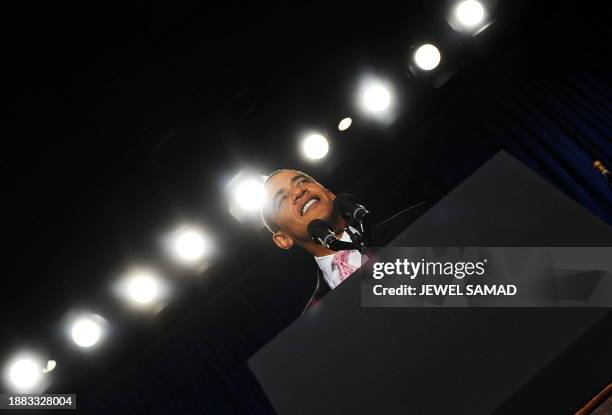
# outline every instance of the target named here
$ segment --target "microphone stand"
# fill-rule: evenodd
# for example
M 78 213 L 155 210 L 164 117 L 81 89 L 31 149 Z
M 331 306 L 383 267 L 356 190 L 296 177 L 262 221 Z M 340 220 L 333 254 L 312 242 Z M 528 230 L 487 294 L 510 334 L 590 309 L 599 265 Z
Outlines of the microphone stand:
M 365 215 L 364 215 L 359 222 L 359 224 L 362 234 L 365 246 L 371 246 L 372 244 L 372 227 L 370 218 L 369 213 Z

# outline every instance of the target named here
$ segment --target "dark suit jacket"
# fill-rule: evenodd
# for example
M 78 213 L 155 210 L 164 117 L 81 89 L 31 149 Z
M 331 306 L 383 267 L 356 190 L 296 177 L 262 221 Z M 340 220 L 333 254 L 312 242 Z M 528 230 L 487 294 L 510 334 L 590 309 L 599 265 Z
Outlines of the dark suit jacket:
M 395 237 L 409 226 L 430 207 L 426 202 L 421 202 L 397 213 L 385 220 L 374 226 L 372 233 L 372 237 L 373 241 L 372 246 L 385 246 L 392 241 Z M 312 293 L 302 313 L 312 306 L 328 293 L 331 289 L 325 280 L 322 271 L 318 268 L 316 278 L 316 283 Z

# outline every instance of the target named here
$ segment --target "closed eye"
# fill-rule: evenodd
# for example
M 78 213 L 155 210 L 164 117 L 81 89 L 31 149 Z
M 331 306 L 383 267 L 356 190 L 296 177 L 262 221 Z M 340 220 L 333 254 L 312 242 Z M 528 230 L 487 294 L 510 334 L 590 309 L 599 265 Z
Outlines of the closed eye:
M 287 196 L 288 195 L 285 195 L 281 197 L 278 202 L 276 209 L 277 211 L 281 209 L 280 208 L 283 202 L 286 200 Z

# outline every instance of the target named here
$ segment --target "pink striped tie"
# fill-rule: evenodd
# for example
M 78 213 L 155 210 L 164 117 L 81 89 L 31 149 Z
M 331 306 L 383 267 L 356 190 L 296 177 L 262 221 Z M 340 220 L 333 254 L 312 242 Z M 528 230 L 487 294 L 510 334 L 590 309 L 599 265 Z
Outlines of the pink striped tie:
M 349 263 L 348 258 L 351 252 L 352 251 L 344 250 L 336 253 L 332 259 L 332 262 L 337 266 L 340 273 L 340 280 L 342 281 L 345 279 L 359 268 L 354 266 Z

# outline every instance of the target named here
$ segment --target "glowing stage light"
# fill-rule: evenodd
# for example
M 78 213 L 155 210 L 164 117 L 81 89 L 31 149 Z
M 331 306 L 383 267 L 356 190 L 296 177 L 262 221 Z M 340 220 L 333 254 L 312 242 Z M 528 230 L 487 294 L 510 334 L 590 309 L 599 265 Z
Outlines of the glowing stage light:
M 199 271 L 203 271 L 208 264 L 207 261 L 211 256 L 214 248 L 211 240 L 208 236 L 199 226 L 189 225 L 183 225 L 172 232 L 162 237 L 162 242 L 166 250 L 176 262 L 184 266 L 199 268 Z
M 127 272 L 123 277 L 114 284 L 113 288 L 115 295 L 125 301 L 130 306 L 140 312 L 153 313 L 155 314 L 159 312 L 167 305 L 168 299 L 171 294 L 172 288 L 168 282 L 153 270 L 149 268 L 136 267 Z
M 264 198 L 263 180 L 260 175 L 256 177 L 247 177 L 240 181 L 236 186 L 233 193 L 233 198 L 240 208 L 248 212 L 258 212 L 263 202 Z
M 15 359 L 10 365 L 8 375 L 12 388 L 17 391 L 25 393 L 35 390 L 42 378 L 43 373 L 40 361 L 33 357 L 25 356 Z
M 362 108 L 368 112 L 375 114 L 383 112 L 389 108 L 391 103 L 391 93 L 388 87 L 384 83 L 377 81 L 371 81 L 364 86 L 361 93 L 360 100 Z
M 208 249 L 209 245 L 202 232 L 194 228 L 181 228 L 172 235 L 170 242 L 170 247 L 176 259 L 185 263 L 193 263 L 199 261 L 204 256 Z
M 226 186 L 226 193 L 228 197 L 229 205 L 229 210 L 233 217 L 240 222 L 249 222 L 253 225 L 259 226 L 261 224 L 260 215 L 260 210 L 263 203 L 265 195 L 263 186 L 267 177 L 249 170 L 243 170 L 236 174 L 229 182 Z
M 414 60 L 416 64 L 420 69 L 428 71 L 433 69 L 437 67 L 441 60 L 441 55 L 437 47 L 431 44 L 424 44 L 417 49 L 414 55 Z
M 100 340 L 101 334 L 101 327 L 94 316 L 84 316 L 77 319 L 73 324 L 71 332 L 72 339 L 79 347 L 88 348 L 96 344 Z
M 192 231 L 186 231 L 177 236 L 176 245 L 177 254 L 181 257 L 186 260 L 194 260 L 199 259 L 203 255 L 205 248 L 205 243 L 203 237 L 199 233 Z
M 14 385 L 20 388 L 28 388 L 34 385 L 39 380 L 41 372 L 40 367 L 34 361 L 27 359 L 20 359 L 11 365 L 10 372 L 10 378 Z
M 45 373 L 49 373 L 55 369 L 57 365 L 57 362 L 54 360 L 50 360 L 47 362 L 47 366 L 42 370 L 44 374 Z
M 343 119 L 339 122 L 338 129 L 340 131 L 344 131 L 348 129 L 351 125 L 352 123 L 352 119 L 349 117 L 347 117 Z
M 485 11 L 483 6 L 479 1 L 475 0 L 465 0 L 458 4 L 455 10 L 455 16 L 459 23 L 465 28 L 469 29 L 474 28 L 483 22 L 485 14 Z
M 139 304 L 144 305 L 148 304 L 157 298 L 159 287 L 156 278 L 151 274 L 145 271 L 141 271 L 129 277 L 127 284 L 127 291 L 131 300 Z
M 80 348 L 87 349 L 99 344 L 105 334 L 108 322 L 98 314 L 89 313 L 85 313 L 77 311 L 71 311 L 66 319 L 66 324 L 65 328 L 67 336 Z M 44 373 L 52 371 L 57 363 L 53 360 L 49 360 L 45 369 L 43 369 Z
M 310 134 L 303 139 L 302 146 L 302 150 L 304 155 L 308 158 L 314 160 L 318 160 L 326 156 L 329 150 L 329 144 L 327 139 L 323 135 L 319 134 Z

